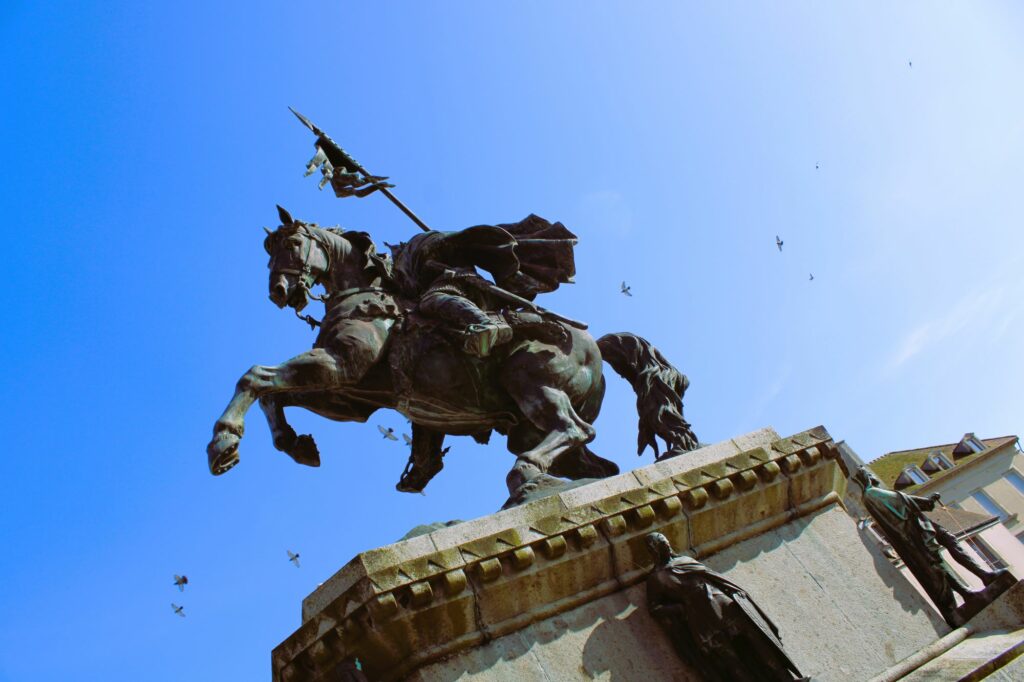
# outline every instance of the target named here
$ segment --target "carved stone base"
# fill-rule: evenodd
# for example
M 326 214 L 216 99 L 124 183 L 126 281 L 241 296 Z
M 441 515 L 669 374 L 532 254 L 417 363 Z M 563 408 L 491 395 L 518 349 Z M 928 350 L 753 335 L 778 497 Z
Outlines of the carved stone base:
M 743 586 L 778 626 L 784 646 L 803 673 L 817 680 L 866 680 L 950 632 L 947 625 L 847 514 L 841 503 L 846 484 L 832 439 L 822 426 L 784 439 L 768 428 L 622 474 L 562 490 L 502 511 L 359 554 L 303 601 L 303 625 L 272 652 L 274 682 L 327 681 L 337 661 L 358 657 L 370 680 L 505 680 L 696 680 L 646 610 L 644 581 L 651 564 L 643 537 L 652 530 L 662 532 L 677 550 L 689 551 L 711 568 Z M 532 492 L 551 492 L 543 481 Z

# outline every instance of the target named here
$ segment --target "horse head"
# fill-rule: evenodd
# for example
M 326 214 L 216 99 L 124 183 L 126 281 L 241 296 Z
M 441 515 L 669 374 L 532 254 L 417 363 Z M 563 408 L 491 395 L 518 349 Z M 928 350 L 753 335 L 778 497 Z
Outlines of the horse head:
M 270 257 L 269 298 L 280 308 L 288 306 L 300 311 L 306 307 L 311 288 L 321 282 L 330 269 L 330 255 L 328 246 L 318 234 L 321 230 L 315 226 L 292 218 L 288 211 L 278 206 L 281 225 L 274 231 L 265 228 L 267 235 L 264 241 L 264 247 Z
M 270 257 L 269 298 L 280 308 L 288 306 L 299 312 L 307 306 L 312 287 L 321 283 L 329 294 L 339 290 L 379 285 L 382 279 L 390 279 L 390 262 L 376 253 L 375 245 L 367 233 L 355 231 L 343 233 L 340 228 L 323 228 L 292 218 L 288 211 L 278 206 L 281 225 L 274 231 L 265 228 L 267 235 L 264 241 L 264 247 Z

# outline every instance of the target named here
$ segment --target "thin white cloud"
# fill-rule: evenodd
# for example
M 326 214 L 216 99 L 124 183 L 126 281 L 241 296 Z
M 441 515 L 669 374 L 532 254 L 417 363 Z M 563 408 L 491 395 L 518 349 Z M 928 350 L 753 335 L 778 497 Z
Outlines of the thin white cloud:
M 1012 280 L 1006 277 L 994 277 L 976 290 L 966 295 L 944 313 L 917 326 L 907 333 L 897 345 L 885 367 L 887 373 L 893 372 L 912 360 L 923 352 L 965 332 L 973 335 L 984 334 L 1000 337 L 1019 313 L 1018 296 L 1020 288 L 1019 279 Z
M 757 398 L 752 409 L 752 417 L 751 421 L 758 419 L 782 392 L 792 373 L 793 369 L 792 363 L 787 362 L 779 368 L 774 379 Z

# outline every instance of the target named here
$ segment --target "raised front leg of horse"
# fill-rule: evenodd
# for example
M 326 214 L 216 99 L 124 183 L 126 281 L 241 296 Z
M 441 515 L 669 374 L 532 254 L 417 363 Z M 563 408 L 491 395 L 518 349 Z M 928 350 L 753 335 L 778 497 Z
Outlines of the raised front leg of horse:
M 378 408 L 365 399 L 357 400 L 349 400 L 344 391 L 301 391 L 270 393 L 259 398 L 260 406 L 267 419 L 275 448 L 289 455 L 296 463 L 316 467 L 320 465 L 320 454 L 313 436 L 309 434 L 297 434 L 288 422 L 284 412 L 284 407 L 294 407 L 306 409 L 328 419 L 336 421 L 365 422 Z
M 215 424 L 213 438 L 207 448 L 211 473 L 218 475 L 226 472 L 239 462 L 238 445 L 244 431 L 245 416 L 252 404 L 262 396 L 274 393 L 298 390 L 323 390 L 343 385 L 346 374 L 336 357 L 325 349 L 315 349 L 297 356 L 278 366 L 254 366 L 243 375 L 236 385 L 235 393 L 225 410 Z
M 278 450 L 287 454 L 297 463 L 313 467 L 320 467 L 320 455 L 314 439 L 310 434 L 298 435 L 288 422 L 284 413 L 285 402 L 282 398 L 288 397 L 284 394 L 268 394 L 259 398 L 260 406 L 266 418 L 271 431 L 274 447 Z
M 358 383 L 380 359 L 393 319 L 365 320 L 341 319 L 331 323 L 326 322 L 317 341 L 318 348 L 299 355 L 278 366 L 254 366 L 238 381 L 234 396 L 215 425 L 213 438 L 207 449 L 211 474 L 220 475 L 238 463 L 238 444 L 244 432 L 244 417 L 255 401 L 267 395 L 292 393 L 335 392 Z M 320 400 L 328 412 L 334 405 Z M 309 405 L 315 412 L 318 405 Z M 275 409 L 270 416 L 278 417 Z

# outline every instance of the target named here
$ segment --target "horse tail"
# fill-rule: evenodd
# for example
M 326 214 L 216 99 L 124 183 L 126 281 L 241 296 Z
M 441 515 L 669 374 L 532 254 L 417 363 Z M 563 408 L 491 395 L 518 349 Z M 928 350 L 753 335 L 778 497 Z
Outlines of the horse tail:
M 683 396 L 689 384 L 688 379 L 681 373 L 648 341 L 632 333 L 616 333 L 603 336 L 596 341 L 603 358 L 616 372 L 631 384 L 637 396 L 638 426 L 638 455 L 649 445 L 654 451 L 657 460 L 698 448 L 698 441 L 689 424 L 683 417 Z M 659 457 L 659 451 L 655 436 L 660 437 L 666 444 L 666 453 Z

